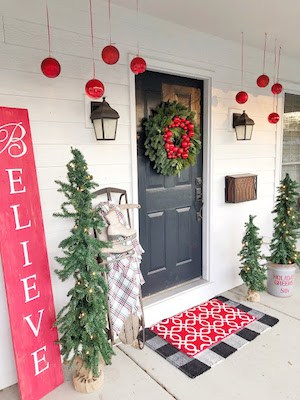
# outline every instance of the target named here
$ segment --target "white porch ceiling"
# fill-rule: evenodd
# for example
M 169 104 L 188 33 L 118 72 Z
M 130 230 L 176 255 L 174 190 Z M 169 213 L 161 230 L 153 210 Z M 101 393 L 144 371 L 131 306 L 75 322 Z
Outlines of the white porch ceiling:
M 275 37 L 282 48 L 283 54 L 295 57 L 300 58 L 300 47 L 299 43 L 300 31 L 300 2 L 296 0 L 187 0 L 180 1 L 175 0 L 139 0 L 139 4 L 140 12 L 193 29 L 237 42 L 240 41 L 240 32 L 244 31 L 244 41 L 246 45 L 257 47 L 262 49 L 264 42 L 264 33 L 267 32 L 269 36 L 269 50 L 273 51 Z M 136 0 L 111 0 L 113 4 L 132 9 L 136 9 Z

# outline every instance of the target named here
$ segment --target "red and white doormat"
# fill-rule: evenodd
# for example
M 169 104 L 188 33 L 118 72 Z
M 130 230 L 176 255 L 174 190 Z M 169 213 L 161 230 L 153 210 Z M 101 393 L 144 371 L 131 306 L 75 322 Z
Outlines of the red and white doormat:
M 230 306 L 215 298 L 209 301 L 185 311 L 170 318 L 164 320 L 150 328 L 154 332 L 178 349 L 190 357 L 194 357 L 202 351 L 218 343 L 227 337 L 248 325 L 257 319 L 255 317 L 235 307 Z
M 195 378 L 226 359 L 263 333 L 278 323 L 278 319 L 251 308 L 222 296 L 218 296 L 207 302 L 161 322 L 154 326 L 145 330 L 145 344 L 190 378 Z

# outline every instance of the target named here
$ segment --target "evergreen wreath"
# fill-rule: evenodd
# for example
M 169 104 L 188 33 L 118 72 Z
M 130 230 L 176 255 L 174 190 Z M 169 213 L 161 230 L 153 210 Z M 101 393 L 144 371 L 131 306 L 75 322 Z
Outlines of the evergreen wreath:
M 193 165 L 196 163 L 197 156 L 201 148 L 200 136 L 198 128 L 195 123 L 194 118 L 195 113 L 190 110 L 180 103 L 175 102 L 162 102 L 152 113 L 152 114 L 144 124 L 146 134 L 145 145 L 146 152 L 145 153 L 154 164 L 154 168 L 159 174 L 171 176 L 180 174 L 181 170 Z

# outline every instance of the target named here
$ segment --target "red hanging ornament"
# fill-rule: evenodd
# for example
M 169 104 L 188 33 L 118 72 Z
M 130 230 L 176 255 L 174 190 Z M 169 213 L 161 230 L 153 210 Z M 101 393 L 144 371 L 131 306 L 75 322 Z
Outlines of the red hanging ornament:
M 61 71 L 61 67 L 59 62 L 55 59 L 50 56 L 51 50 L 51 44 L 50 25 L 49 16 L 48 5 L 46 1 L 46 13 L 47 23 L 48 41 L 48 45 L 49 57 L 45 58 L 41 63 L 41 68 L 42 72 L 46 77 L 51 78 L 55 78 L 59 75 Z
M 145 72 L 147 67 L 146 62 L 142 57 L 137 56 L 131 61 L 130 66 L 131 69 L 133 73 L 137 75 L 141 73 Z
M 269 113 L 268 119 L 269 123 L 274 124 L 278 123 L 280 118 L 281 117 L 277 114 L 279 113 L 273 112 L 270 115 Z
M 243 32 L 241 32 L 241 88 L 243 88 L 244 74 L 244 39 Z M 248 95 L 245 91 L 241 90 L 241 91 L 237 93 L 235 98 L 237 103 L 242 104 L 246 103 L 248 99 Z
M 273 94 L 277 95 L 281 93 L 283 89 L 282 85 L 281 84 L 277 82 L 278 83 L 274 83 L 272 86 L 271 90 Z
M 51 57 L 47 57 L 49 58 L 44 59 L 41 64 L 41 69 L 44 75 L 49 78 L 55 78 L 59 75 L 61 71 L 61 67 L 59 62 L 55 59 Z
M 268 76 L 265 74 L 260 75 L 257 79 L 257 83 L 258 87 L 264 88 L 264 87 L 268 86 L 270 80 Z
M 263 74 L 258 77 L 256 82 L 257 82 L 258 87 L 264 88 L 264 87 L 268 86 L 270 80 L 268 76 L 265 73 L 265 65 L 266 55 L 267 37 L 267 33 L 265 33 L 265 38 L 263 56 Z
M 248 99 L 248 95 L 245 91 L 241 91 L 236 94 L 236 99 L 237 103 L 242 104 L 246 103 Z
M 87 95 L 92 98 L 97 99 L 103 96 L 104 92 L 104 87 L 103 83 L 99 80 L 94 78 L 94 79 L 89 80 L 86 84 L 85 89 Z
M 112 65 L 118 62 L 120 54 L 119 55 L 119 51 L 115 46 L 111 45 L 107 45 L 109 46 L 104 47 L 102 51 L 102 57 L 103 61 L 107 64 Z

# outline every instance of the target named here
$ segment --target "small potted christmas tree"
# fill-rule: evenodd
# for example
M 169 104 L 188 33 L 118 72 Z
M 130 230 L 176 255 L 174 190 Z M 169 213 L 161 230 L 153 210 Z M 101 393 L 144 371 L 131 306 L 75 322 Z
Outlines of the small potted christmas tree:
M 61 206 L 61 212 L 53 215 L 74 221 L 74 225 L 69 236 L 60 243 L 59 247 L 63 250 L 64 255 L 55 259 L 64 267 L 56 272 L 60 279 L 64 281 L 70 278 L 74 278 L 74 286 L 68 293 L 69 303 L 61 309 L 57 316 L 56 325 L 61 335 L 59 340 L 64 361 L 70 362 L 70 366 L 75 359 L 77 370 L 73 378 L 73 382 L 75 389 L 81 392 L 91 392 L 99 388 L 103 381 L 103 359 L 106 364 L 110 364 L 113 351 L 107 335 L 107 286 L 103 277 L 104 265 L 96 261 L 105 258 L 101 250 L 109 244 L 94 238 L 93 231 L 100 233 L 104 226 L 100 213 L 92 207 L 93 190 L 97 185 L 87 170 L 87 165 L 83 156 L 79 150 L 71 149 L 73 158 L 67 165 L 68 184 L 58 180 L 56 182 L 60 187 L 58 191 L 64 193 L 67 199 Z
M 259 263 L 262 258 L 260 251 L 262 240 L 263 239 L 258 236 L 259 228 L 254 225 L 253 220 L 256 217 L 251 215 L 249 217 L 249 222 L 245 223 L 246 231 L 242 241 L 243 248 L 239 253 L 241 264 L 239 276 L 240 275 L 246 285 L 248 289 L 246 300 L 251 301 L 259 301 L 260 297 L 259 292 L 265 290 L 266 268 Z
M 298 184 L 290 178 L 289 174 L 286 174 L 285 178 L 281 180 L 276 199 L 275 207 L 273 211 L 276 215 L 274 219 L 274 229 L 270 247 L 270 254 L 268 266 L 268 274 L 267 289 L 270 294 L 280 297 L 287 297 L 292 295 L 296 268 L 296 265 L 300 266 L 300 253 L 296 250 L 297 239 L 299 235 L 300 224 L 299 220 L 300 216 L 297 207 L 297 202 L 299 195 L 297 191 Z

